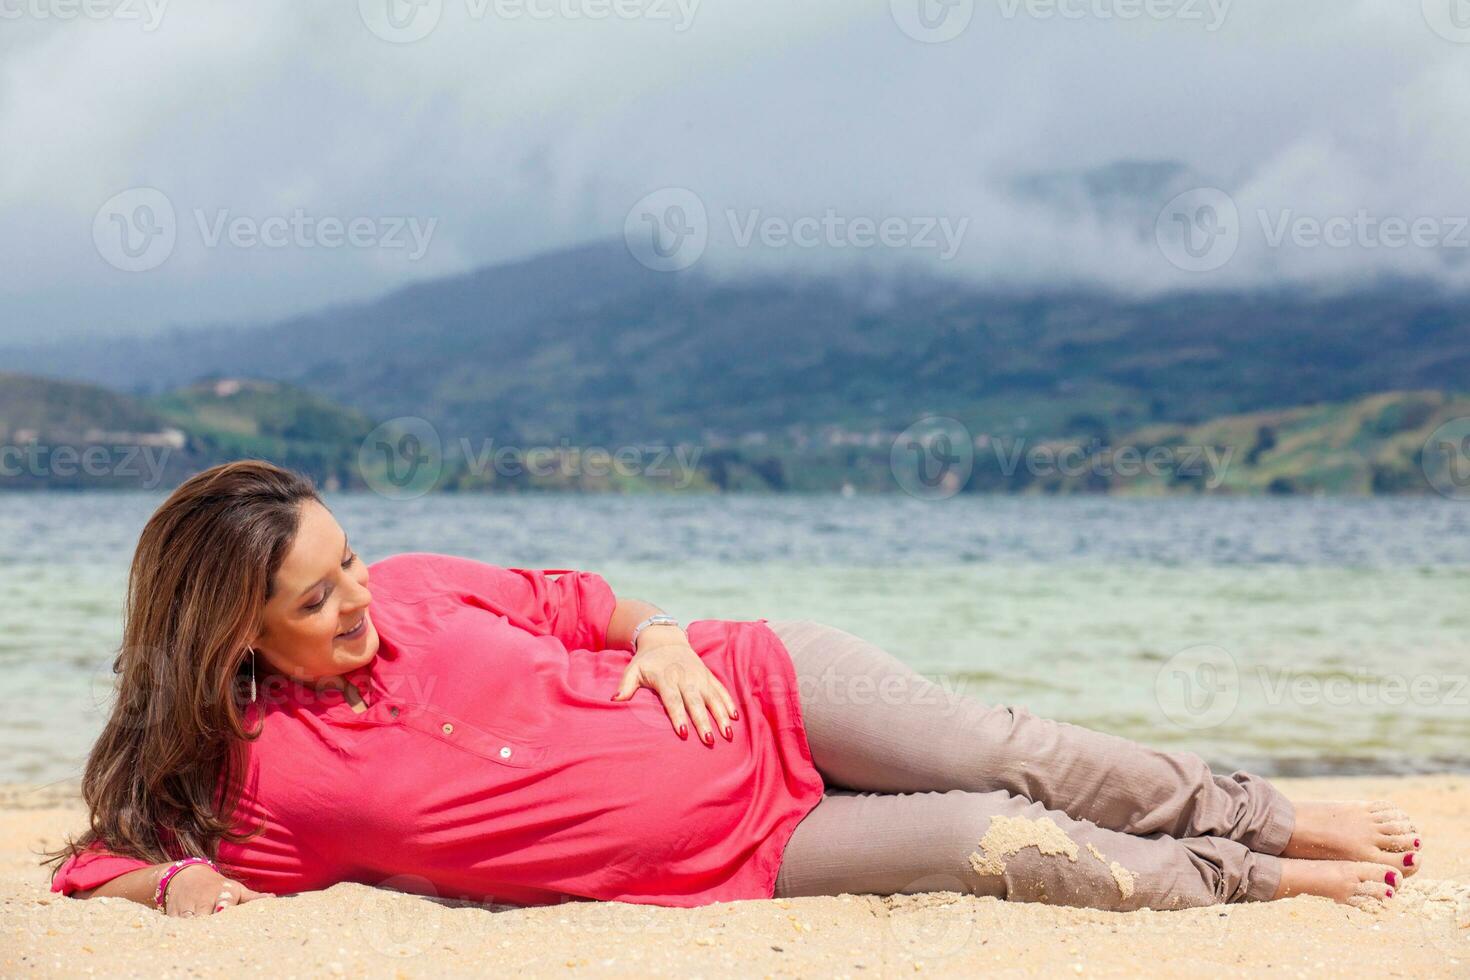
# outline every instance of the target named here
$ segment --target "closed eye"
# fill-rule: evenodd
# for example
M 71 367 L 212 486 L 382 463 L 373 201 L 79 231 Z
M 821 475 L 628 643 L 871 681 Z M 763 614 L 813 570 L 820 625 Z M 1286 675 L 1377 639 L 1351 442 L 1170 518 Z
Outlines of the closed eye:
M 324 594 L 322 599 L 315 603 L 309 604 L 303 607 L 307 612 L 314 613 L 321 610 L 324 606 L 331 593 L 329 588 Z M 358 561 L 358 556 L 354 551 L 341 563 L 341 567 L 344 571 L 349 569 Z

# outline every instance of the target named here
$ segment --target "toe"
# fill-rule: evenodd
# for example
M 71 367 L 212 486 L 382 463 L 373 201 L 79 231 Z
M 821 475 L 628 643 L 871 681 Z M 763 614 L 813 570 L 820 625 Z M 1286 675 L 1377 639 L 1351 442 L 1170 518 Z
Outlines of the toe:
M 1382 909 L 1384 903 L 1392 899 L 1402 883 L 1402 877 L 1397 871 L 1391 870 L 1385 871 L 1370 864 L 1363 864 L 1358 866 L 1359 881 L 1348 900 L 1348 904 L 1367 910 L 1374 911 Z
M 1418 847 L 1418 838 L 1411 833 L 1391 835 L 1385 834 L 1380 835 L 1377 841 L 1377 846 L 1380 850 L 1393 854 L 1417 851 Z
M 1361 882 L 1348 900 L 1348 904 L 1366 911 L 1378 911 L 1384 908 L 1384 904 L 1392 899 L 1395 892 L 1394 888 L 1382 882 L 1369 882 Z

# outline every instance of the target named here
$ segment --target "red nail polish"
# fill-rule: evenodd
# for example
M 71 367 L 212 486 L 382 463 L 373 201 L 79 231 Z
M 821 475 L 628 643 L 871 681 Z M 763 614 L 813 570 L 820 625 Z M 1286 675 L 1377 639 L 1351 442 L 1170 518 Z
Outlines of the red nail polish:
M 739 714 L 738 710 L 732 710 L 730 716 L 732 720 L 739 720 Z
M 1413 841 L 1413 846 L 1417 849 L 1421 847 L 1421 841 L 1419 838 L 1415 838 L 1414 843 Z
M 1385 883 L 1391 886 L 1396 886 L 1398 883 L 1398 877 L 1397 872 L 1390 870 L 1385 874 Z
M 686 725 L 681 724 L 678 729 L 678 733 L 681 739 L 687 739 L 688 735 L 688 731 Z
M 1391 898 L 1393 897 L 1394 893 L 1393 889 L 1391 888 L 1386 890 L 1386 897 Z
M 726 725 L 723 730 L 724 737 L 728 740 L 732 740 L 733 736 L 732 730 L 730 726 Z
M 706 745 L 712 747 L 714 743 L 713 735 L 708 733 L 703 733 L 702 738 Z
M 1414 862 L 1414 853 L 1409 853 L 1404 856 L 1403 861 L 1404 866 L 1407 867 L 1413 866 Z

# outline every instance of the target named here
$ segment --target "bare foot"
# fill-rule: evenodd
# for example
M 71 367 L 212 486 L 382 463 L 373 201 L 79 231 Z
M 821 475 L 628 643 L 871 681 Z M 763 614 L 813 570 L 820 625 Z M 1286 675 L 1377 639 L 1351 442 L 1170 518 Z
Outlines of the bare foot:
M 1396 869 L 1407 875 L 1416 874 L 1421 864 L 1418 853 L 1422 842 L 1414 826 L 1405 813 L 1389 802 L 1348 802 L 1308 802 L 1296 804 L 1296 826 L 1282 856 L 1288 858 L 1335 861 L 1371 862 Z
M 1272 900 L 1302 895 L 1314 895 L 1368 910 L 1378 909 L 1396 893 L 1403 879 L 1399 871 L 1385 869 L 1377 863 L 1319 860 L 1284 859 L 1282 880 Z

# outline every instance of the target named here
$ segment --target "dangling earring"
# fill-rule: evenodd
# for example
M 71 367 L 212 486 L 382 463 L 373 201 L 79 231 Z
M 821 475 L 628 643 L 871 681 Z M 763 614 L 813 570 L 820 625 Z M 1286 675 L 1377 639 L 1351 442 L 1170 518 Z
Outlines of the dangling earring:
M 250 702 L 253 703 L 257 700 L 257 692 L 255 672 L 255 652 L 252 646 L 250 649 L 251 660 L 250 665 Z

